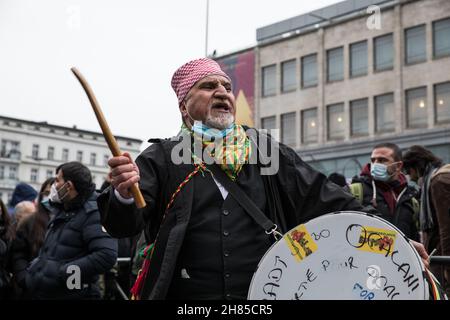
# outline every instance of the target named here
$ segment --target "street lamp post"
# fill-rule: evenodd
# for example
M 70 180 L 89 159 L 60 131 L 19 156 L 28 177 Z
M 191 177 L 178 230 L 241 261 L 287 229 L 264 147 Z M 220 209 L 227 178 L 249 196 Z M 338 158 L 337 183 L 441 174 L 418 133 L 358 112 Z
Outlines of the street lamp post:
M 208 41 L 209 17 L 209 0 L 206 0 L 206 19 L 205 42 L 205 57 L 207 57 L 208 53 Z

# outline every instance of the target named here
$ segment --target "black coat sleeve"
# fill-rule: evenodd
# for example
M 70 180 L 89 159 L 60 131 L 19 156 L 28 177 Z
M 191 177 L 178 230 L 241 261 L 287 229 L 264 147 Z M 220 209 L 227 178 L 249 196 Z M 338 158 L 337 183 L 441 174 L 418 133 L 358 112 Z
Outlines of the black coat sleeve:
M 341 187 L 328 180 L 325 175 L 317 171 L 303 161 L 294 150 L 284 145 L 280 144 L 280 172 L 279 176 L 280 184 L 284 184 L 284 188 L 288 194 L 288 199 L 295 212 L 297 224 L 303 223 L 309 220 L 322 215 L 338 211 L 364 211 L 364 209 L 356 199 L 348 192 Z
M 6 241 L 4 241 L 1 237 L 0 240 L 0 268 L 2 268 L 6 263 L 7 259 L 8 247 Z
M 86 246 L 88 254 L 62 265 L 60 269 L 60 275 L 63 279 L 67 278 L 67 271 L 69 266 L 73 265 L 79 267 L 81 272 L 81 278 L 82 282 L 89 282 L 92 277 L 104 273 L 112 268 L 116 264 L 118 246 L 117 245 L 117 240 L 112 238 L 102 227 L 100 220 L 100 216 L 98 211 L 91 212 L 81 229 L 81 234 L 83 242 Z
M 20 287 L 24 288 L 25 284 L 25 277 L 27 272 L 27 268 L 32 258 L 31 255 L 31 248 L 28 238 L 30 234 L 30 230 L 26 227 L 29 225 L 24 223 L 21 227 L 17 230 L 15 239 L 12 242 L 10 256 L 10 266 L 11 270 L 15 277 L 16 281 Z
M 136 159 L 136 163 L 140 171 L 140 178 L 139 187 L 147 204 L 146 208 L 138 209 L 135 204 L 127 205 L 120 203 L 116 197 L 112 187 L 107 189 L 98 197 L 97 201 L 101 217 L 101 222 L 108 232 L 114 237 L 119 238 L 130 237 L 139 234 L 149 222 L 152 216 L 156 214 L 157 202 L 160 198 L 161 186 L 167 177 L 167 167 L 163 147 L 158 143 L 154 143 L 148 148 Z

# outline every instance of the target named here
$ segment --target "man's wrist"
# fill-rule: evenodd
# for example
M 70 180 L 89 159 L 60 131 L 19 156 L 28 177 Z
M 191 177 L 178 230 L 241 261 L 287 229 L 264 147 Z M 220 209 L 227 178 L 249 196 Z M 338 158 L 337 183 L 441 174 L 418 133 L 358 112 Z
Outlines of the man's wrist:
M 134 198 L 128 198 L 130 199 L 124 198 L 115 188 L 114 190 L 114 194 L 117 200 L 122 204 L 129 205 L 134 203 Z

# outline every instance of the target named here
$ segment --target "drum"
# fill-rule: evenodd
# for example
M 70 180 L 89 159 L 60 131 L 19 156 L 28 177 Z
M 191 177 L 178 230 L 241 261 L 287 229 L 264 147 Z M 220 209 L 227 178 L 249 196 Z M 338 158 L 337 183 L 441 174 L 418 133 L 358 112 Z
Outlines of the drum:
M 428 300 L 430 296 L 429 285 L 424 266 L 418 253 L 399 229 L 381 218 L 360 212 L 347 211 L 332 213 L 316 218 L 289 231 L 267 251 L 261 260 L 255 272 L 249 288 L 248 299 L 253 300 L 305 300 L 309 299 L 370 300 Z

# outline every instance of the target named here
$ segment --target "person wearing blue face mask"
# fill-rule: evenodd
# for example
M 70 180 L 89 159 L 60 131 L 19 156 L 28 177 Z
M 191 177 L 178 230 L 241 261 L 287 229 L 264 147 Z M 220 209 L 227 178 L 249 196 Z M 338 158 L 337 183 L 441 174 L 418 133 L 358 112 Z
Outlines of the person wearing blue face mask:
M 51 219 L 48 223 L 42 245 L 36 258 L 28 264 L 23 284 L 29 298 L 49 300 L 58 299 L 101 299 L 101 292 L 98 284 L 99 276 L 109 270 L 115 265 L 117 257 L 117 241 L 111 237 L 101 225 L 99 213 L 96 202 L 97 195 L 90 170 L 80 162 L 69 162 L 60 165 L 55 171 L 56 175 L 55 182 L 50 186 L 48 208 Z
M 417 190 L 408 184 L 406 177 L 402 172 L 403 165 L 401 149 L 393 143 L 383 143 L 375 146 L 372 151 L 371 156 L 371 162 L 364 166 L 359 177 L 354 178 L 350 187 L 351 191 L 360 201 L 364 206 L 371 205 L 380 213 L 381 217 L 398 227 L 408 238 L 419 241 L 418 224 L 418 218 L 419 206 Z

